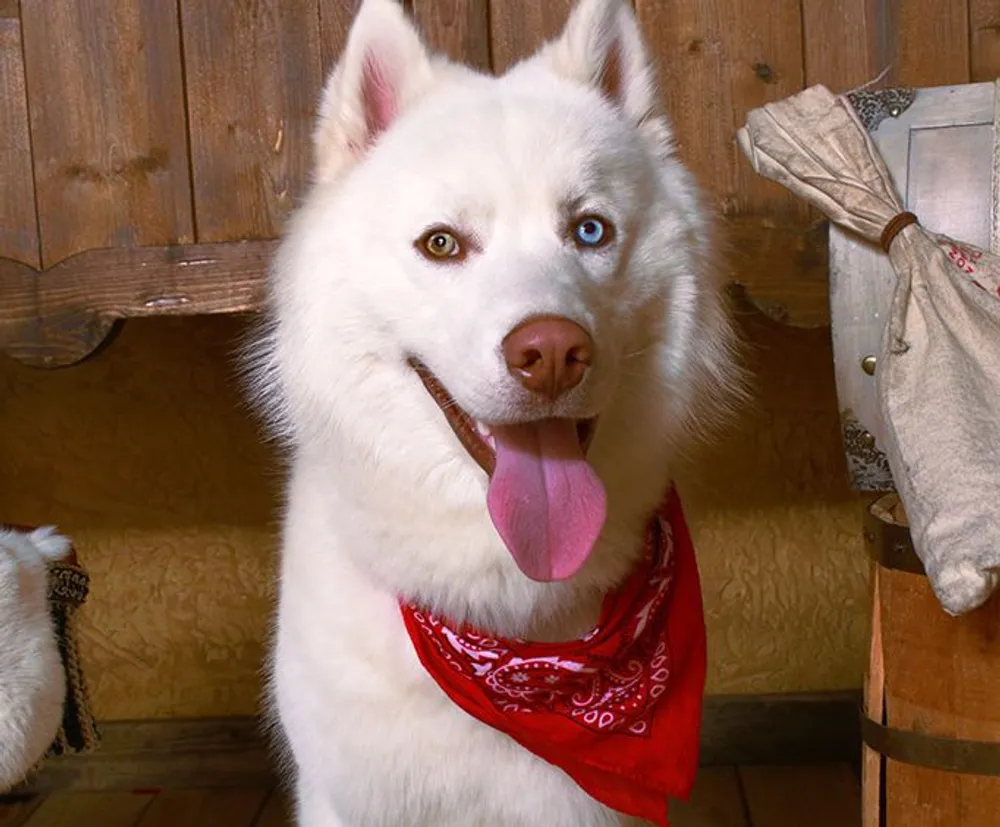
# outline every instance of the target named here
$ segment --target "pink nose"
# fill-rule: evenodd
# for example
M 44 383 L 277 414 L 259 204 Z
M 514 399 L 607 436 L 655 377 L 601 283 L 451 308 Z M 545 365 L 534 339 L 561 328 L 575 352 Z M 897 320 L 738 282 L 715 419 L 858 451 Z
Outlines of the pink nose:
M 558 317 L 545 317 L 528 321 L 515 328 L 503 341 L 503 352 L 509 371 L 529 390 L 553 400 L 580 384 L 593 357 L 593 340 L 583 328 L 569 319 Z

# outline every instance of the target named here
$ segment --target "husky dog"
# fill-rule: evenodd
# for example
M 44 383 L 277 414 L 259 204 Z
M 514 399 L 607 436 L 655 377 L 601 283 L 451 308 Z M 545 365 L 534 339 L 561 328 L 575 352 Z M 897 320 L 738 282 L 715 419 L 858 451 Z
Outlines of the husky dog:
M 270 679 L 270 706 L 294 773 L 298 823 L 304 827 L 600 827 L 639 823 L 593 800 L 563 772 L 453 705 L 421 667 L 400 617 L 400 600 L 497 635 L 537 641 L 571 640 L 594 626 L 603 598 L 635 569 L 645 527 L 668 487 L 676 456 L 693 440 L 734 381 L 728 326 L 712 267 L 717 258 L 696 183 L 674 154 L 671 131 L 658 103 L 653 67 L 634 15 L 625 0 L 580 0 L 560 36 L 499 77 L 488 76 L 429 52 L 398 2 L 362 0 L 343 52 L 324 89 L 315 133 L 315 178 L 281 245 L 273 270 L 268 321 L 253 348 L 253 391 L 292 459 L 283 529 L 280 595 Z

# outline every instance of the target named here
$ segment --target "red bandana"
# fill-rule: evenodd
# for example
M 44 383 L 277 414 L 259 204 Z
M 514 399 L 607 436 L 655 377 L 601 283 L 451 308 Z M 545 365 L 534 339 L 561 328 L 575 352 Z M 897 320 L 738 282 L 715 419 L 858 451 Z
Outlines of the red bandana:
M 413 606 L 401 604 L 404 622 L 421 663 L 451 700 L 475 718 L 510 736 L 527 750 L 564 770 L 583 790 L 612 809 L 667 827 L 667 798 L 688 798 L 697 770 L 702 703 L 706 666 L 706 638 L 697 563 L 678 495 L 673 488 L 647 530 L 645 561 L 619 589 L 606 596 L 597 627 L 580 640 L 551 644 L 494 638 L 466 627 L 454 628 Z

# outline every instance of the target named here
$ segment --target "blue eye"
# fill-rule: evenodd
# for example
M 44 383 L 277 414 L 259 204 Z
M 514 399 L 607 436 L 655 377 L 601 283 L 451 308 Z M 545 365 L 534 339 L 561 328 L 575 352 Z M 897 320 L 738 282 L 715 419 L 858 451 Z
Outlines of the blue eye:
M 573 233 L 574 239 L 578 246 L 592 248 L 597 248 L 605 245 L 612 239 L 613 229 L 610 223 L 597 216 L 589 215 L 580 219 L 575 226 Z

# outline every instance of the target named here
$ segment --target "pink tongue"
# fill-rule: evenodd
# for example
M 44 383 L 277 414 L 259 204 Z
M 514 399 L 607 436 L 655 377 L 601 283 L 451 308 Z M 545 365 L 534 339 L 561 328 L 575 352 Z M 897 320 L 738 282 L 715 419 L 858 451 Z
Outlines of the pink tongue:
M 581 568 L 590 554 L 606 520 L 606 494 L 602 484 L 584 457 L 574 420 L 549 419 L 522 425 L 497 427 L 492 430 L 496 447 L 496 466 L 489 485 L 487 504 L 493 523 L 522 571 L 535 581 L 549 581 L 570 578 Z

